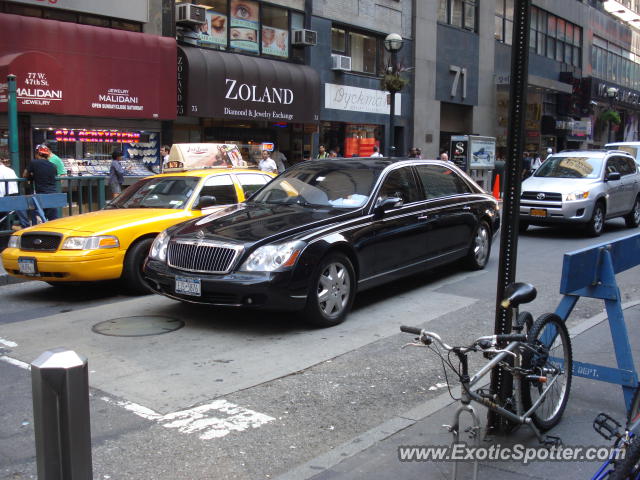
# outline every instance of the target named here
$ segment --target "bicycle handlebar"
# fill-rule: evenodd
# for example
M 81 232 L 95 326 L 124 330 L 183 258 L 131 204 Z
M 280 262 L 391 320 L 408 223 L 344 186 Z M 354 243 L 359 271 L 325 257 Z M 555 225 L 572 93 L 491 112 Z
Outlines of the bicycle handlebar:
M 469 350 L 473 350 L 476 346 L 483 350 L 490 348 L 501 342 L 525 342 L 528 337 L 524 334 L 496 334 L 498 335 L 484 336 L 477 338 L 470 347 L 460 347 Z M 441 338 L 438 334 L 421 329 L 417 327 L 405 326 L 401 326 L 400 329 L 402 332 L 411 334 L 418 335 L 421 342 L 426 345 L 430 345 L 434 341 L 441 345 L 445 350 L 449 351 L 455 348 L 450 346 L 443 342 Z

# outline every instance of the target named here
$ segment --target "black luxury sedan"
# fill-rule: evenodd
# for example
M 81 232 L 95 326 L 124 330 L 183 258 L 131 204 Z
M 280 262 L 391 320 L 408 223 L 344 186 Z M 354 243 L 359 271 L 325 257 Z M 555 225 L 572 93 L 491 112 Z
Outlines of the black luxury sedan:
M 215 305 L 303 311 L 304 320 L 319 326 L 333 326 L 343 321 L 351 308 L 356 292 L 440 265 L 462 259 L 472 269 L 484 269 L 490 255 L 492 239 L 500 226 L 499 203 L 452 163 L 426 160 L 343 159 L 306 161 L 290 168 L 259 190 L 245 202 L 174 226 L 161 233 L 154 241 L 143 272 L 151 288 L 157 293 L 182 301 Z

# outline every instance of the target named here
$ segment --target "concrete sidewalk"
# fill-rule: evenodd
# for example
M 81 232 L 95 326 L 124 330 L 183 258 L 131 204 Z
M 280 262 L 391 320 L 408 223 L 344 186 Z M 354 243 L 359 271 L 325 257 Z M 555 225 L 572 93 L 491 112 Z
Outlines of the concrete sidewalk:
M 412 410 L 295 469 L 280 476 L 280 480 L 310 478 L 315 480 L 338 479 L 450 479 L 452 464 L 447 462 L 399 462 L 397 449 L 402 446 L 445 446 L 450 444 L 451 436 L 441 425 L 451 424 L 456 405 L 446 393 L 422 407 Z M 606 441 L 593 430 L 593 420 L 599 412 L 605 412 L 622 423 L 625 419 L 625 409 L 621 387 L 574 376 L 568 404 L 561 422 L 548 433 L 560 437 L 564 446 L 609 446 L 613 443 Z M 539 461 L 528 464 L 501 461 L 503 462 L 480 462 L 479 478 L 496 480 L 524 478 L 539 479 L 584 479 L 593 477 L 602 461 L 583 461 L 563 462 Z M 571 331 L 574 360 L 610 366 L 616 365 L 608 322 L 603 314 L 579 325 Z M 625 308 L 624 313 L 636 366 L 640 357 L 640 337 L 636 334 L 640 320 L 640 302 L 634 302 Z M 484 447 L 499 443 L 503 448 L 517 444 L 536 448 L 540 445 L 529 428 L 522 427 L 511 435 L 480 442 Z M 472 478 L 472 463 L 459 463 L 458 479 Z M 482 421 L 486 423 L 486 409 L 474 405 Z M 470 417 L 463 415 L 463 422 L 468 422 Z M 434 355 L 425 348 L 424 355 Z M 448 379 L 455 385 L 454 381 L 450 374 Z

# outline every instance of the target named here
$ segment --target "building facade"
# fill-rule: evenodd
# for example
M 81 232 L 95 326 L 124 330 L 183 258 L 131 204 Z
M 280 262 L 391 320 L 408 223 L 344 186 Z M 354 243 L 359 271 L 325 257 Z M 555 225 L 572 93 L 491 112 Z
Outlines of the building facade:
M 10 73 L 16 76 L 17 100 L 21 165 L 25 165 L 32 158 L 35 145 L 46 142 L 67 164 L 70 173 L 84 174 L 103 173 L 114 149 L 122 150 L 131 174 L 143 175 L 152 172 L 157 164 L 163 125 L 175 119 L 176 66 L 176 42 L 174 36 L 163 36 L 163 0 L 117 0 L 110 2 L 79 0 L 51 1 L 22 0 L 0 2 L 0 76 L 2 80 L 0 91 L 0 155 L 8 155 L 7 126 L 8 89 L 6 79 Z

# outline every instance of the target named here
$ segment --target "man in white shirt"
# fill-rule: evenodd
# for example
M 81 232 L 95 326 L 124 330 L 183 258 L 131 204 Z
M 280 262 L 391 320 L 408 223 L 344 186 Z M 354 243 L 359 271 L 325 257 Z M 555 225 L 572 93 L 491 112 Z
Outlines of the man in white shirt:
M 9 159 L 0 159 L 0 180 L 7 179 L 16 179 L 18 178 L 14 170 L 7 165 Z M 15 195 L 18 193 L 18 189 L 17 182 L 0 182 L 0 197 L 4 197 L 6 195 Z
M 18 194 L 18 187 L 17 182 L 5 182 L 1 181 L 7 179 L 16 179 L 17 176 L 14 170 L 8 166 L 9 159 L 0 159 L 0 196 L 1 197 Z M 8 212 L 0 212 L 0 230 L 9 230 L 11 226 L 9 223 Z
M 259 163 L 259 170 L 270 173 L 278 173 L 278 169 L 276 164 L 274 160 L 270 158 L 269 153 L 266 149 L 261 152 L 261 159 Z
M 379 148 L 375 145 L 373 147 L 373 152 L 370 157 L 383 157 L 383 155 L 379 152 Z

